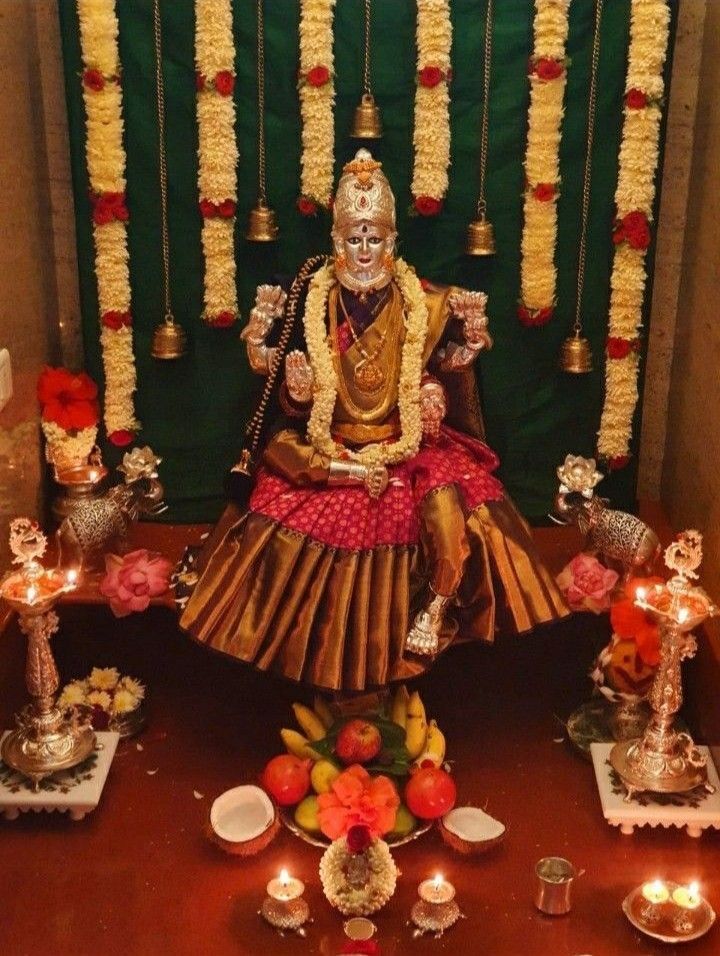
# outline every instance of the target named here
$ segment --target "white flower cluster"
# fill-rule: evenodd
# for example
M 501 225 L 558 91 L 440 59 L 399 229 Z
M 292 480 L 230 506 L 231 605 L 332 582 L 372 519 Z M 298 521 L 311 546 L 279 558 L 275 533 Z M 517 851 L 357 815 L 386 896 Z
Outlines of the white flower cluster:
M 431 86 L 419 82 L 416 89 L 413 139 L 415 151 L 412 189 L 413 197 L 425 196 L 440 200 L 444 199 L 448 186 L 448 170 L 450 163 L 450 125 L 448 80 L 451 64 L 450 56 L 452 39 L 449 0 L 418 0 L 416 32 L 418 74 L 426 67 L 437 67 L 443 74 L 443 79 Z
M 307 431 L 309 442 L 320 452 L 333 458 L 343 455 L 368 466 L 393 464 L 406 460 L 418 452 L 422 436 L 422 421 L 420 403 L 420 388 L 423 352 L 428 329 L 428 312 L 424 291 L 414 271 L 401 258 L 395 263 L 395 277 L 406 307 L 405 338 L 402 349 L 398 400 L 401 434 L 397 441 L 385 444 L 370 444 L 356 452 L 342 448 L 332 439 L 331 426 L 337 395 L 338 384 L 326 327 L 327 302 L 330 290 L 335 281 L 333 265 L 329 263 L 316 272 L 309 286 L 304 315 L 304 329 L 309 358 L 314 375 L 315 389 Z
M 96 443 L 98 429 L 97 426 L 89 426 L 72 434 L 52 421 L 42 421 L 41 425 L 47 444 L 48 459 L 57 466 L 67 463 L 74 463 L 86 461 Z
M 325 852 L 320 863 L 319 873 L 326 898 L 342 915 L 353 916 L 371 915 L 385 905 L 395 892 L 398 871 L 387 844 L 382 840 L 376 840 L 364 853 L 368 868 L 368 881 L 360 887 L 347 881 L 346 870 L 354 855 L 348 849 L 345 838 L 340 838 L 332 843 Z
M 333 41 L 333 20 L 336 0 L 300 0 L 300 78 L 299 93 L 302 124 L 301 194 L 324 208 L 329 208 L 332 194 L 334 167 L 334 115 L 333 110 L 335 99 Z M 328 81 L 318 86 L 305 81 L 307 74 L 316 67 L 325 67 L 328 72 Z
M 668 47 L 670 12 L 668 0 L 632 0 L 627 73 L 625 91 L 639 91 L 646 96 L 646 104 L 639 108 L 625 104 L 615 201 L 619 220 L 631 212 L 642 212 L 650 221 L 655 191 L 655 176 L 658 162 L 661 115 L 660 101 L 664 90 L 663 69 Z M 638 398 L 639 355 L 633 349 L 624 358 L 607 360 L 604 405 L 598 437 L 598 453 L 608 459 L 626 457 L 629 453 L 633 418 Z M 611 292 L 608 336 L 626 339 L 635 339 L 642 325 L 642 308 L 647 275 L 645 266 L 646 250 L 623 242 L 616 246 L 611 277 Z
M 126 158 L 123 142 L 122 93 L 119 81 L 121 70 L 118 48 L 118 26 L 114 0 L 77 0 L 82 58 L 85 71 L 97 71 L 103 78 L 102 88 L 95 90 L 83 82 L 83 95 L 86 112 L 86 156 L 91 193 L 96 194 L 124 194 L 126 187 L 125 172 Z M 108 433 L 125 430 L 135 432 L 138 428 L 133 401 L 136 379 L 131 327 L 124 325 L 116 330 L 102 327 L 101 342 L 105 377 L 104 422 Z M 124 221 L 114 219 L 104 224 L 94 224 L 95 264 L 100 316 L 110 312 L 129 313 L 131 300 L 126 225 Z
M 142 683 L 129 676 L 121 676 L 116 668 L 100 668 L 94 667 L 87 678 L 70 682 L 63 689 L 57 703 L 61 709 L 76 706 L 98 707 L 111 716 L 120 716 L 134 711 L 145 697 L 145 688 Z
M 555 304 L 557 271 L 555 261 L 557 230 L 557 201 L 559 193 L 559 154 L 566 82 L 566 72 L 564 67 L 560 75 L 551 79 L 543 79 L 530 71 L 530 98 L 525 168 L 524 224 L 521 240 L 521 297 L 523 306 L 530 311 L 553 308 Z M 533 62 L 545 59 L 564 62 L 568 30 L 569 0 L 535 0 Z M 556 187 L 551 197 L 538 198 L 533 190 L 540 184 Z

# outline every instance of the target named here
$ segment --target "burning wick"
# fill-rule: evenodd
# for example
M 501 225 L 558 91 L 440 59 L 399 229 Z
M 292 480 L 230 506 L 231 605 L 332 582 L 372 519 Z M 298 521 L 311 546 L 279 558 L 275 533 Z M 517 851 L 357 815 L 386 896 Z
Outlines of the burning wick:
M 638 587 L 636 590 L 636 599 L 641 602 L 645 603 L 647 592 L 644 587 Z
M 37 588 L 34 585 L 28 586 L 26 598 L 29 604 L 33 604 L 37 598 L 38 592 Z
M 98 479 L 98 474 L 96 470 L 91 470 L 89 474 L 89 477 L 90 481 L 94 482 Z
M 284 888 L 289 884 L 290 880 L 289 874 L 286 869 L 282 869 L 279 876 L 280 882 Z
M 653 904 L 660 904 L 666 902 L 669 897 L 669 892 L 664 882 L 659 879 L 655 879 L 654 881 L 644 884 L 642 888 L 642 895 L 647 901 Z
M 689 618 L 689 613 L 688 609 L 683 607 L 679 610 L 678 615 L 678 622 L 682 624 Z
M 67 586 L 73 588 L 77 585 L 78 575 L 78 571 L 75 569 L 71 569 L 66 572 L 66 578 Z
M 673 901 L 679 906 L 684 909 L 695 909 L 701 904 L 701 897 L 699 891 L 699 882 L 693 881 L 686 887 L 681 885 L 673 892 L 672 897 Z

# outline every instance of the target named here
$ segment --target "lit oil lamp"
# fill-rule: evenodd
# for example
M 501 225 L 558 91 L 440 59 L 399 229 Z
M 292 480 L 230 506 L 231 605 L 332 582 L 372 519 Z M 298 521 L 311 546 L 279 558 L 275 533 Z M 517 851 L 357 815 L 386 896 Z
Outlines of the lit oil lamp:
M 440 874 L 436 874 L 433 878 L 424 880 L 418 887 L 419 900 L 412 907 L 410 922 L 415 926 L 414 937 L 418 937 L 427 932 L 432 932 L 439 938 L 463 916 L 455 899 L 455 887 Z
M 45 553 L 46 538 L 35 523 L 25 518 L 18 518 L 10 523 L 10 548 L 20 568 L 7 574 L 0 583 L 0 595 L 19 616 L 20 629 L 27 636 L 26 685 L 33 702 L 16 715 L 17 728 L 4 737 L 0 754 L 4 763 L 30 779 L 37 790 L 42 779 L 57 771 L 73 767 L 85 760 L 96 747 L 96 738 L 90 726 L 66 715 L 56 706 L 55 697 L 59 684 L 59 677 L 49 640 L 58 629 L 58 617 L 52 609 L 60 596 L 77 587 L 78 573 L 74 568 L 65 572 L 45 569 L 38 559 Z
M 665 882 L 659 879 L 644 883 L 641 890 L 643 901 L 640 912 L 641 919 L 648 925 L 652 926 L 656 924 L 662 919 L 664 906 L 668 901 L 670 897 L 670 892 Z
M 286 869 L 282 869 L 277 878 L 270 880 L 267 885 L 267 896 L 263 902 L 260 912 L 264 919 L 282 935 L 287 931 L 292 931 L 304 937 L 306 933 L 305 924 L 311 921 L 309 907 L 303 896 L 305 887 L 302 881 L 291 876 Z
M 687 530 L 665 550 L 665 563 L 675 574 L 669 581 L 637 590 L 635 603 L 660 624 L 661 658 L 648 699 L 653 713 L 642 738 L 616 744 L 610 754 L 611 764 L 621 778 L 626 789 L 626 802 L 637 792 L 682 793 L 703 785 L 711 793 L 714 788 L 707 782 L 707 758 L 694 743 L 690 735 L 674 728 L 675 716 L 682 704 L 681 662 L 695 655 L 698 643 L 690 632 L 710 617 L 718 614 L 718 609 L 703 589 L 690 583 L 698 578 L 697 570 L 702 560 L 702 536 L 698 531 Z

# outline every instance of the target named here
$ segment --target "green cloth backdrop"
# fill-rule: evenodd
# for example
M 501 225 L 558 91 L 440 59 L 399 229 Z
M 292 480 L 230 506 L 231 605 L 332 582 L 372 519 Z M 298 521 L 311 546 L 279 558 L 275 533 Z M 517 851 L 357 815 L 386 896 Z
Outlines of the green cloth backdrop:
M 558 305 L 554 319 L 544 329 L 526 329 L 517 320 L 524 157 L 528 98 L 527 61 L 532 49 L 533 0 L 496 2 L 487 183 L 488 214 L 495 227 L 497 256 L 476 260 L 463 255 L 466 224 L 473 218 L 477 193 L 485 0 L 453 0 L 452 160 L 450 188 L 442 214 L 436 219 L 408 217 L 413 156 L 412 139 L 416 60 L 414 0 L 375 0 L 372 36 L 372 85 L 383 116 L 385 136 L 374 148 L 396 192 L 402 253 L 424 277 L 487 291 L 495 349 L 480 358 L 478 370 L 489 443 L 501 455 L 501 477 L 525 515 L 540 521 L 549 509 L 556 484 L 555 469 L 568 452 L 592 455 L 603 400 L 604 358 L 612 251 L 611 233 L 629 24 L 629 0 L 605 2 L 583 324 L 594 350 L 593 374 L 572 377 L 559 371 L 556 357 L 573 320 L 594 2 L 584 0 L 571 2 L 568 81 L 561 153 L 562 194 L 559 204 Z M 220 513 L 224 473 L 237 458 L 243 427 L 258 389 L 236 329 L 212 330 L 201 323 L 203 271 L 197 189 L 193 0 L 162 0 L 170 194 L 171 280 L 174 313 L 189 334 L 190 352 L 182 361 L 161 364 L 150 357 L 151 332 L 163 316 L 152 0 L 118 0 L 126 134 L 130 261 L 138 384 L 137 407 L 143 426 L 139 439 L 162 454 L 170 520 L 208 520 Z M 279 273 L 292 273 L 308 255 L 328 250 L 328 219 L 305 220 L 294 208 L 299 189 L 300 125 L 297 86 L 299 0 L 266 0 L 268 194 L 280 222 L 279 242 L 253 245 L 243 238 L 246 215 L 257 195 L 256 151 L 255 1 L 235 0 L 234 23 L 237 52 L 237 133 L 240 150 L 239 209 L 236 248 L 240 305 L 246 316 L 258 284 Z M 75 0 L 59 0 L 76 204 L 79 267 L 87 371 L 102 378 L 80 78 L 81 61 Z M 337 170 L 360 145 L 347 137 L 361 90 L 363 0 L 338 0 L 335 23 Z M 633 506 L 636 468 L 632 465 L 603 482 L 602 491 L 621 507 Z M 120 456 L 110 447 L 105 458 L 113 464 Z

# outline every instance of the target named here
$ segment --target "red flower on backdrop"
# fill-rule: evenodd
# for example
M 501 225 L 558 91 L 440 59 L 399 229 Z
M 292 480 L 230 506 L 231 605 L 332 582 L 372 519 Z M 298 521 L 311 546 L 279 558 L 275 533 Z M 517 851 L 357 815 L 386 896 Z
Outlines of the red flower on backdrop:
M 231 96 L 234 90 L 235 76 L 229 71 L 225 70 L 217 73 L 214 80 L 215 89 L 221 96 Z
M 112 612 L 117 617 L 123 617 L 132 613 L 146 610 L 152 598 L 162 595 L 168 590 L 172 562 L 168 559 L 144 549 L 139 549 L 122 556 L 111 554 L 105 556 L 106 574 L 100 585 L 100 592 L 108 598 Z
M 125 221 L 129 220 L 129 213 L 126 204 L 126 196 L 124 192 L 106 192 L 97 194 L 91 194 L 91 201 L 93 208 L 93 221 L 98 225 L 104 225 L 114 220 Z
M 105 78 L 101 71 L 94 69 L 86 69 L 82 75 L 82 80 L 85 87 L 95 92 L 101 91 L 105 85 Z
M 305 196 L 300 196 L 297 201 L 296 205 L 301 214 L 305 216 L 313 216 L 317 214 L 318 208 L 316 202 L 310 198 Z
M 618 455 L 620 456 L 615 456 L 608 459 L 608 466 L 610 470 L 615 471 L 622 469 L 628 465 L 631 456 L 627 455 Z
M 101 319 L 101 324 L 106 327 L 116 331 L 123 327 L 129 327 L 133 324 L 130 311 L 123 312 L 114 310 L 110 310 L 102 314 Z
M 638 211 L 633 211 L 616 220 L 613 235 L 613 243 L 619 244 L 626 240 L 633 249 L 646 250 L 650 244 L 651 236 L 648 218 L 645 213 Z
M 214 328 L 227 328 L 231 326 L 235 323 L 237 317 L 236 313 L 230 310 L 226 310 L 219 313 L 208 320 L 209 324 Z
M 533 197 L 539 201 L 544 202 L 552 200 L 556 195 L 556 188 L 554 184 L 550 183 L 538 183 L 532 190 Z
M 42 408 L 42 419 L 56 424 L 67 431 L 74 431 L 97 425 L 99 418 L 99 404 L 97 400 L 98 389 L 96 384 L 85 372 L 71 373 L 67 369 L 45 366 L 39 377 L 37 385 L 37 395 Z
M 206 86 L 206 79 L 205 75 L 200 72 L 196 72 L 195 78 L 196 88 L 198 92 L 205 90 Z
M 445 73 L 438 66 L 425 66 L 418 72 L 418 81 L 421 86 L 431 88 L 436 86 L 446 79 Z
M 124 429 L 118 429 L 108 434 L 109 441 L 116 447 L 126 447 L 132 442 L 135 436 L 132 431 Z
M 631 352 L 639 350 L 639 339 L 627 339 L 620 337 L 615 337 L 611 336 L 607 338 L 607 353 L 609 358 L 614 359 L 621 359 L 627 357 Z
M 415 210 L 421 215 L 427 217 L 438 215 L 442 209 L 443 204 L 442 200 L 439 200 L 432 197 L 423 195 L 415 198 L 414 203 Z
M 219 203 L 215 203 L 207 199 L 201 199 L 199 202 L 199 208 L 203 218 L 214 218 L 218 217 L 227 219 L 231 218 L 235 215 L 237 206 L 236 202 L 231 199 L 226 199 Z
M 634 602 L 639 588 L 649 588 L 656 584 L 663 583 L 663 578 L 657 577 L 631 579 L 625 587 L 624 596 L 618 601 L 612 604 L 610 611 L 610 618 L 613 632 L 622 638 L 635 641 L 639 657 L 647 666 L 654 667 L 660 662 L 660 649 L 659 628 L 644 610 L 636 606 Z
M 518 307 L 518 317 L 522 324 L 528 327 L 540 327 L 546 325 L 552 317 L 554 312 L 554 307 L 546 307 L 539 309 L 531 309 L 521 303 Z
M 326 84 L 330 78 L 330 71 L 325 65 L 316 65 L 307 72 L 305 76 L 305 79 L 308 84 L 315 87 L 320 87 Z
M 530 72 L 537 76 L 541 80 L 547 81 L 555 79 L 561 76 L 564 72 L 565 68 L 563 62 L 550 58 L 540 58 L 531 62 L 531 68 Z
M 381 837 L 393 828 L 400 800 L 397 790 L 391 781 L 385 776 L 371 777 L 362 766 L 356 764 L 351 766 L 335 779 L 329 792 L 318 795 L 318 818 L 322 831 L 331 841 L 347 835 L 356 827 L 366 828 L 372 839 Z
M 627 106 L 632 109 L 640 109 L 645 107 L 648 103 L 648 95 L 641 90 L 636 88 L 632 88 L 626 93 L 625 100 Z

